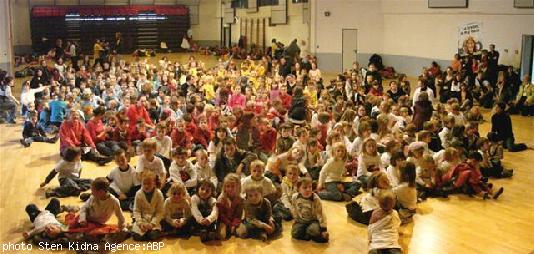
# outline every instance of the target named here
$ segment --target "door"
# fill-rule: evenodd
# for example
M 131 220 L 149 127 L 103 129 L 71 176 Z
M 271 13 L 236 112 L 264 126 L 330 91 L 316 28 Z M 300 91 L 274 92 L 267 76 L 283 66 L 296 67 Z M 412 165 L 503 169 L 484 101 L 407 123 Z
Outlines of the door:
M 529 74 L 531 77 L 531 82 L 534 83 L 534 35 L 523 35 L 523 39 L 521 55 L 521 77 L 522 79 L 525 74 Z
M 224 26 L 223 31 L 223 46 L 228 46 L 226 47 L 231 48 L 231 26 L 228 24 Z
M 352 64 L 356 61 L 357 53 L 357 29 L 342 29 L 342 69 L 343 67 L 342 71 L 352 68 Z

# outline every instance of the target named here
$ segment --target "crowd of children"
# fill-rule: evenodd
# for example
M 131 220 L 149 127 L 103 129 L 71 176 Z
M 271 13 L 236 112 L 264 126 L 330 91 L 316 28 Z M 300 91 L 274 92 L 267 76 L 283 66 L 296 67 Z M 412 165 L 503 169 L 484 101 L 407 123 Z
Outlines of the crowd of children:
M 89 231 L 104 225 L 114 213 L 119 220 L 118 226 L 109 232 L 118 232 L 126 226 L 122 211 L 131 211 L 134 222 L 129 229 L 135 240 L 154 240 L 166 236 L 200 236 L 202 241 L 223 240 L 232 236 L 268 240 L 280 234 L 283 220 L 294 220 L 291 232 L 294 239 L 327 242 L 329 238 L 322 200 L 350 201 L 363 191 L 362 197 L 347 204 L 348 215 L 358 222 L 369 225 L 370 253 L 399 253 L 398 230 L 400 224 L 409 222 L 419 203 L 429 197 L 443 197 L 460 192 L 486 199 L 499 197 L 505 191 L 488 183 L 488 177 L 511 177 L 513 172 L 502 167 L 503 145 L 511 151 L 523 150 L 522 144 L 515 144 L 511 130 L 494 125 L 488 138 L 481 137 L 477 128 L 481 118 L 479 107 L 493 104 L 493 99 L 480 95 L 479 90 L 495 87 L 499 119 L 509 119 L 508 107 L 529 113 L 534 92 L 527 76 L 517 92 L 490 80 L 483 71 L 478 72 L 476 83 L 463 69 L 472 67 L 465 63 L 455 70 L 436 71 L 437 65 L 421 74 L 412 100 L 409 82 L 403 77 L 384 88 L 374 63 L 364 70 L 357 64 L 331 82 L 324 80 L 314 57 L 290 59 L 291 66 L 285 60 L 271 61 L 267 55 L 260 60 L 221 61 L 211 68 L 191 55 L 186 64 L 163 59 L 152 65 L 145 59 L 128 62 L 123 59 L 91 65 L 78 64 L 76 69 L 69 65 L 51 72 L 45 63 L 30 83 L 37 82 L 31 97 L 25 100 L 24 114 L 27 118 L 21 142 L 26 147 L 34 141 L 54 142 L 59 138 L 62 158 L 40 187 L 45 187 L 58 173 L 60 186 L 46 191 L 46 197 L 77 196 L 88 189 L 92 190 L 78 216 L 70 219 L 67 230 L 56 219 L 58 202 L 55 198 L 44 212 L 31 205 L 27 209 L 35 228 L 32 232 L 43 231 L 51 239 L 61 232 L 84 228 Z M 81 177 L 82 160 L 91 160 L 103 165 L 113 159 L 117 165 L 105 178 L 85 179 Z M 518 99 L 501 102 L 499 89 L 505 89 Z M 499 81 L 507 85 L 507 73 L 499 73 Z M 128 161 L 138 155 L 137 165 L 133 168 Z

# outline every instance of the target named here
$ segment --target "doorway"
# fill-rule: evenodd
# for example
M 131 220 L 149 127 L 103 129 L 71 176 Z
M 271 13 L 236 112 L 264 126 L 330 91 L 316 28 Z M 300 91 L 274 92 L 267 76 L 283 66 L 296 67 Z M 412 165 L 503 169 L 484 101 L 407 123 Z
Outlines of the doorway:
M 352 68 L 352 64 L 356 61 L 357 57 L 357 29 L 342 29 L 342 71 Z
M 225 24 L 225 26 L 223 28 L 223 46 L 228 46 L 226 47 L 231 48 L 231 25 L 229 24 Z
M 531 82 L 534 83 L 534 76 L 533 78 L 534 70 L 534 35 L 523 35 L 521 57 L 521 79 L 525 74 L 529 74 L 531 78 Z

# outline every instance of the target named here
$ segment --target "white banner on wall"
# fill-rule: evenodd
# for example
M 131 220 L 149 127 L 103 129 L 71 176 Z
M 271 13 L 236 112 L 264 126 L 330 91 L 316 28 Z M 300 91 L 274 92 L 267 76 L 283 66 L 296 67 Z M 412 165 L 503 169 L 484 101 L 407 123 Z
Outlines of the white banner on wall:
M 479 53 L 480 50 L 483 49 L 483 26 L 482 22 L 473 22 L 463 25 L 461 25 L 458 30 L 458 51 L 460 55 L 475 54 Z

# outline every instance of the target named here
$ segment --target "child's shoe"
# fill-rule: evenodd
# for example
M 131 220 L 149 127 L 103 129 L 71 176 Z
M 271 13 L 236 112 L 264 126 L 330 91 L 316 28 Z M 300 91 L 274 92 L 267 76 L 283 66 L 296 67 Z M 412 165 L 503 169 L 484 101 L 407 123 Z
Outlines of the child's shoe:
M 209 232 L 208 235 L 208 240 L 211 241 L 215 241 L 220 240 L 222 239 L 219 233 L 217 232 Z
M 227 234 L 227 228 L 226 224 L 222 223 L 221 223 L 218 228 L 219 232 L 220 239 L 227 239 L 229 238 L 229 234 Z
M 263 232 L 259 235 L 259 239 L 263 241 L 263 242 L 267 242 L 268 238 L 267 233 Z
M 57 197 L 57 194 L 52 190 L 46 190 L 45 195 L 45 196 L 47 199 L 53 197 Z
M 499 198 L 500 195 L 504 192 L 504 188 L 503 187 L 499 188 L 499 190 L 493 195 L 493 199 L 495 199 L 495 200 Z
M 80 201 L 81 199 L 84 203 L 86 201 L 90 198 L 91 194 L 89 193 L 83 193 L 79 195 Z
M 236 229 L 236 236 L 240 238 L 245 238 L 246 234 L 246 228 L 244 224 L 240 224 Z
M 209 241 L 208 233 L 207 230 L 201 230 L 199 234 L 201 242 L 203 243 Z
M 18 141 L 25 147 L 29 147 L 30 145 L 29 141 L 28 143 L 25 138 L 23 138 Z

